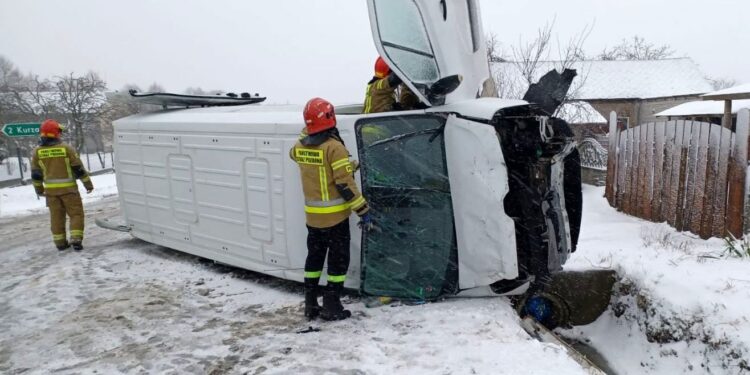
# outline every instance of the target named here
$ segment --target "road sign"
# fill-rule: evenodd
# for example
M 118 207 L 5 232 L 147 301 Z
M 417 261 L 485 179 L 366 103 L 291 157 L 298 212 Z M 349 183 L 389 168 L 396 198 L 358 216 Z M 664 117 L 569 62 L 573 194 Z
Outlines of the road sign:
M 2 129 L 2 133 L 9 137 L 35 137 L 39 135 L 39 129 L 41 125 L 40 123 L 10 123 L 4 125 Z

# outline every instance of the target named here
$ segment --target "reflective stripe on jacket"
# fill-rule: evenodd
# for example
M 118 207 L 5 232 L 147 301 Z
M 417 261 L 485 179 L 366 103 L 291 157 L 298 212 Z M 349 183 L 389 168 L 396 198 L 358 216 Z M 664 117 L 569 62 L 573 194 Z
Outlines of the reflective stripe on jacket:
M 369 210 L 366 200 L 361 194 L 354 179 L 354 166 L 349 159 L 349 153 L 343 144 L 334 138 L 330 137 L 319 145 L 304 145 L 300 140 L 290 151 L 290 157 L 299 165 L 305 201 L 306 225 L 318 228 L 327 228 L 338 224 L 350 216 L 352 211 L 361 216 Z
M 43 193 L 47 195 L 61 195 L 79 191 L 75 179 L 80 178 L 87 190 L 94 189 L 88 173 L 83 166 L 80 159 L 74 149 L 65 143 L 58 142 L 40 146 L 34 149 L 32 156 L 32 163 L 31 167 L 32 181 L 36 191 L 39 194 Z
M 396 103 L 395 88 L 391 86 L 387 77 L 376 80 L 367 85 L 363 114 L 385 112 L 393 110 L 393 105 Z

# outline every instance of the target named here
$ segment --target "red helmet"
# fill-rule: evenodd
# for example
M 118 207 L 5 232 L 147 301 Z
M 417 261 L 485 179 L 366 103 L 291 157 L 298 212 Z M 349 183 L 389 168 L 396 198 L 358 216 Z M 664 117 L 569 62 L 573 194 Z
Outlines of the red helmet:
M 390 72 L 390 68 L 382 57 L 378 57 L 378 58 L 375 63 L 375 77 L 379 78 L 383 78 L 387 76 Z
M 41 124 L 40 129 L 40 137 L 55 138 L 60 138 L 61 134 L 64 129 L 65 128 L 56 121 L 52 119 L 47 119 Z
M 325 99 L 319 98 L 316 97 L 308 101 L 304 109 L 303 114 L 308 135 L 312 135 L 336 127 L 336 122 L 335 113 L 333 105 Z

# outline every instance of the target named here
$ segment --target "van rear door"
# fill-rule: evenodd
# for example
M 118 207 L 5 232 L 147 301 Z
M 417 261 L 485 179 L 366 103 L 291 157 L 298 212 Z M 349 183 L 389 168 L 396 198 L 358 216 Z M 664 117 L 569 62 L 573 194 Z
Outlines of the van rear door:
M 485 84 L 492 81 L 489 68 L 478 0 L 368 0 L 368 5 L 372 31 L 375 45 L 379 53 L 388 63 L 391 68 L 422 101 L 431 106 L 435 106 L 480 97 Z M 437 90 L 431 90 L 439 80 L 454 75 L 460 75 L 463 81 L 456 89 L 446 95 L 433 95 Z

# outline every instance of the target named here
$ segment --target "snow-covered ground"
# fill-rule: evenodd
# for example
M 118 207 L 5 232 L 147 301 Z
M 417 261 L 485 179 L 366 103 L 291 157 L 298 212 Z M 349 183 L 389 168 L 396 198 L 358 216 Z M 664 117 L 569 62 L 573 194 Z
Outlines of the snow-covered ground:
M 93 172 L 108 168 L 112 168 L 113 164 L 112 160 L 113 154 L 108 152 L 101 154 L 104 162 L 103 167 L 98 154 L 94 153 L 88 154 L 81 154 L 80 157 L 84 166 L 89 171 Z M 20 177 L 18 158 L 14 154 L 0 162 L 0 181 L 15 179 Z M 22 157 L 22 162 L 24 166 L 24 179 L 30 179 L 30 171 L 29 167 L 30 159 L 26 157 Z
M 0 274 L 0 333 L 0 372 L 49 373 L 223 373 L 425 374 L 440 373 L 471 374 L 585 374 L 561 348 L 531 340 L 518 325 L 518 318 L 505 299 L 459 299 L 419 306 L 384 306 L 368 309 L 352 296 L 348 305 L 355 315 L 348 321 L 312 324 L 322 331 L 302 334 L 295 333 L 309 326 L 302 318 L 300 285 L 241 270 L 219 266 L 201 259 L 137 240 L 124 233 L 106 231 L 91 225 L 93 217 L 117 214 L 117 202 L 111 199 L 88 206 L 86 249 L 80 253 L 55 251 L 50 244 L 45 215 L 0 220 Z
M 46 212 L 46 202 L 44 197 L 37 198 L 33 185 L 29 185 L 0 189 L 0 217 L 4 217 L 24 215 L 32 213 Z M 116 178 L 114 173 L 110 173 L 91 177 L 94 186 L 94 190 L 91 194 L 87 194 L 82 184 L 78 182 L 79 191 L 85 204 L 100 200 L 107 197 L 116 196 L 117 194 Z
M 587 340 L 603 354 L 620 375 L 649 373 L 662 374 L 693 373 L 732 374 L 750 372 L 750 322 L 747 315 L 750 310 L 750 259 L 739 259 L 726 256 L 724 242 L 719 239 L 703 240 L 689 233 L 680 233 L 663 223 L 651 223 L 617 212 L 606 203 L 603 187 L 584 186 L 584 210 L 581 236 L 578 249 L 566 266 L 566 269 L 614 268 L 622 280 L 613 299 L 613 306 L 593 324 L 570 331 L 558 330 L 564 335 Z
M 114 197 L 87 204 L 86 249 L 80 253 L 55 251 L 51 245 L 46 214 L 33 214 L 41 207 L 11 210 L 13 216 L 0 219 L 0 373 L 220 373 L 451 374 L 586 374 L 560 347 L 531 340 L 518 325 L 518 318 L 505 298 L 455 299 L 419 306 L 384 306 L 368 309 L 353 295 L 346 300 L 355 317 L 341 322 L 308 324 L 301 316 L 301 287 L 297 284 L 224 266 L 131 238 L 128 234 L 103 230 L 93 225 L 93 218 L 114 216 L 120 211 Z M 750 308 L 750 278 L 746 276 L 750 261 L 722 257 L 723 246 L 720 240 L 703 241 L 660 224 L 648 223 L 613 211 L 602 197 L 603 189 L 585 186 L 583 229 L 579 247 L 566 269 L 615 268 L 622 278 L 611 309 L 592 325 L 557 332 L 593 344 L 619 374 L 742 373 L 740 361 L 749 354 L 750 329 L 745 312 Z M 38 204 L 30 187 L 0 189 L 3 207 L 28 207 Z M 117 193 L 112 175 L 96 176 L 94 183 L 101 192 Z M 296 333 L 311 325 L 321 328 L 319 332 Z

